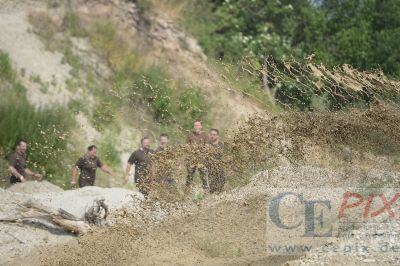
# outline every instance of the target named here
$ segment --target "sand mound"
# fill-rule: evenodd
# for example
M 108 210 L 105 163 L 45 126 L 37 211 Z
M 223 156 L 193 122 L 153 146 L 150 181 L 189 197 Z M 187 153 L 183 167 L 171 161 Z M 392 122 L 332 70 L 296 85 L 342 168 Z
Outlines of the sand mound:
M 18 183 L 13 185 L 6 190 L 17 193 L 25 193 L 30 194 L 34 193 L 51 192 L 61 192 L 64 190 L 63 189 L 46 181 L 39 182 L 33 181 L 27 181 L 29 182 L 22 183 Z

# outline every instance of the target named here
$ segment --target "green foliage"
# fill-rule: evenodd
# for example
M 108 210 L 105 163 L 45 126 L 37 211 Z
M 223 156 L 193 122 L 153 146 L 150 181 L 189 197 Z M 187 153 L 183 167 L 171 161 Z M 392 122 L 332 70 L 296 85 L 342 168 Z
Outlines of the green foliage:
M 86 37 L 87 33 L 85 28 L 79 16 L 71 10 L 67 11 L 63 19 L 62 25 L 62 29 L 66 32 L 68 32 L 71 36 L 78 37 Z
M 72 68 L 71 71 L 70 70 L 72 76 L 76 78 L 79 78 L 79 71 L 81 70 L 82 66 L 81 60 L 80 59 L 77 55 L 73 53 L 70 47 L 66 47 L 64 50 L 64 58 L 65 62 L 69 64 L 71 67 Z
M 81 100 L 70 100 L 67 105 L 69 110 L 74 113 L 77 113 L 82 112 L 86 114 L 88 113 L 88 110 L 87 103 Z
M 115 148 L 115 144 L 111 141 L 109 140 L 112 140 L 112 136 L 108 136 L 99 146 L 102 148 L 98 150 L 100 151 L 99 156 L 103 161 L 105 163 L 110 166 L 114 167 L 119 166 L 121 162 L 120 157 L 120 152 Z
M 168 84 L 167 80 L 167 76 L 165 72 L 159 68 L 151 67 L 142 75 L 138 75 L 134 87 L 141 96 L 149 105 L 153 114 L 154 118 L 157 122 L 166 123 L 170 123 L 172 116 L 172 104 L 171 100 L 172 90 Z
M 117 108 L 115 102 L 113 102 L 110 98 L 109 100 L 105 99 L 98 99 L 98 101 L 94 107 L 93 109 L 92 120 L 94 126 L 97 130 L 102 131 L 114 121 Z
M 262 0 L 198 1 L 193 0 L 187 11 L 185 23 L 188 29 L 197 36 L 206 53 L 214 57 L 235 60 L 245 56 L 257 57 L 262 61 L 267 54 L 279 59 L 284 59 L 291 55 L 300 56 L 315 54 L 318 60 L 330 66 L 339 65 L 346 63 L 361 69 L 381 68 L 385 73 L 400 78 L 400 47 L 398 43 L 400 35 L 400 6 L 397 0 L 380 1 L 376 0 L 347 0 L 343 1 L 331 0 L 316 1 L 296 0 L 266 1 Z
M 195 119 L 206 119 L 208 111 L 208 104 L 204 97 L 198 89 L 188 88 L 179 83 L 177 87 L 171 86 L 168 74 L 160 68 L 155 67 L 151 67 L 141 74 L 136 76 L 134 88 L 134 94 L 132 98 L 137 100 L 137 96 L 140 95 L 141 99 L 149 105 L 155 121 L 164 124 L 175 123 L 182 127 L 189 128 Z
M 188 88 L 182 92 L 179 96 L 179 107 L 181 119 L 182 119 L 184 128 L 191 128 L 194 120 L 201 119 L 205 117 L 209 108 L 203 96 L 199 90 Z
M 0 51 L 0 79 L 8 81 L 13 81 L 15 76 L 15 74 L 12 68 L 9 58 L 8 54 L 4 53 Z
M 137 0 L 136 2 L 138 10 L 139 10 L 140 15 L 143 15 L 149 12 L 153 7 L 153 3 L 149 0 Z
M 329 68 L 347 63 L 361 70 L 381 68 L 384 73 L 392 77 L 400 77 L 400 48 L 398 41 L 400 37 L 400 6 L 397 0 L 380 1 L 376 0 L 325 0 L 321 1 L 293 0 L 268 1 L 258 0 L 200 1 L 193 0 L 186 10 L 185 26 L 200 40 L 200 44 L 209 56 L 228 62 L 236 62 L 245 57 L 255 58 L 259 63 L 259 71 L 266 57 L 272 56 L 277 61 L 287 60 L 292 56 L 299 58 L 313 54 L 315 63 L 322 63 Z M 319 96 L 320 92 L 309 90 L 306 85 L 308 81 L 288 81 L 275 87 L 272 93 L 282 106 L 293 107 L 302 110 L 317 110 L 322 109 L 337 110 L 350 107 L 364 107 L 371 99 L 371 95 L 361 95 L 345 89 L 340 85 L 334 88 L 329 84 L 322 84 L 333 93 Z M 254 86 L 237 86 L 246 94 L 253 95 L 262 102 L 266 98 L 260 92 L 261 76 L 258 71 L 254 71 L 254 77 L 244 78 L 249 81 L 256 79 Z M 375 97 L 386 98 L 397 102 L 397 95 L 372 95 Z M 228 80 L 235 80 L 233 76 L 228 76 Z

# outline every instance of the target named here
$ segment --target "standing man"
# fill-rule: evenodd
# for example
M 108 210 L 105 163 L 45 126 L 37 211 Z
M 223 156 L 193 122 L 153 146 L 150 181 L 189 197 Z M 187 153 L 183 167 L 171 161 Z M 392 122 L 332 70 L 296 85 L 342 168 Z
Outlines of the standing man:
M 210 193 L 218 192 L 222 192 L 226 181 L 225 174 L 222 163 L 222 154 L 224 145 L 219 139 L 219 130 L 215 128 L 211 128 L 209 132 L 210 141 L 209 146 L 210 146 L 209 157 L 207 161 L 208 175 L 210 186 Z
M 187 173 L 186 187 L 188 188 L 192 185 L 194 175 L 197 169 L 199 172 L 202 183 L 203 190 L 208 190 L 209 188 L 208 180 L 207 175 L 207 170 L 201 157 L 202 154 L 194 154 L 198 151 L 194 150 L 193 158 L 188 158 L 187 167 Z M 200 120 L 195 120 L 193 127 L 193 131 L 189 135 L 187 141 L 188 144 L 194 146 L 205 146 L 208 142 L 208 137 L 206 133 L 202 129 L 202 125 Z
M 142 147 L 132 153 L 128 161 L 125 173 L 125 182 L 128 182 L 129 176 L 130 171 L 133 164 L 135 165 L 135 169 L 134 182 L 138 187 L 140 192 L 145 195 L 148 195 L 148 189 L 145 183 L 145 179 L 149 172 L 150 168 L 151 156 L 154 152 L 150 147 L 150 141 L 149 137 L 143 137 L 141 141 L 141 145 Z
M 41 180 L 44 176 L 41 174 L 32 172 L 31 170 L 27 168 L 26 156 L 27 144 L 25 141 L 21 140 L 19 142 L 18 140 L 16 147 L 16 151 L 10 156 L 8 161 L 9 167 L 9 171 L 11 174 L 10 179 L 10 183 L 14 184 L 17 183 L 21 182 L 25 182 L 28 176 L 32 176 L 36 178 L 37 180 Z
M 156 158 L 156 162 L 155 163 L 157 172 L 159 173 L 159 180 L 169 185 L 175 185 L 176 183 L 174 179 L 172 177 L 173 170 L 171 167 L 171 165 L 162 160 L 157 160 L 158 159 L 162 158 L 162 154 L 161 157 Z M 162 133 L 160 136 L 159 143 L 160 143 L 159 147 L 155 150 L 155 153 L 163 152 L 168 145 L 169 143 L 169 137 L 167 133 Z
M 156 153 L 164 150 L 167 145 L 168 145 L 169 141 L 169 137 L 167 133 L 162 133 L 160 136 L 159 140 L 160 144 L 158 148 L 155 151 Z
M 95 181 L 96 177 L 96 171 L 98 167 L 104 172 L 114 177 L 115 177 L 114 173 L 105 165 L 103 164 L 97 156 L 97 147 L 94 145 L 92 145 L 87 148 L 87 153 L 83 157 L 79 158 L 72 170 L 72 178 L 71 185 L 75 186 L 78 172 L 80 169 L 79 183 L 79 187 L 94 186 Z

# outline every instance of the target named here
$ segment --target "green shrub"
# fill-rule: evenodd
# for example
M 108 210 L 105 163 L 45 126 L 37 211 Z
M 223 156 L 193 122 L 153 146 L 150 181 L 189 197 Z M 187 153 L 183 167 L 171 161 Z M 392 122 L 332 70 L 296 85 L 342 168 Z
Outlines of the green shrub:
M 13 81 L 15 75 L 11 65 L 10 60 L 8 54 L 4 53 L 0 51 L 0 80 Z
M 93 124 L 96 129 L 100 131 L 103 131 L 105 127 L 112 123 L 114 121 L 116 112 L 116 103 L 111 101 L 112 100 L 106 100 L 98 99 L 97 103 L 94 107 L 92 117 Z
M 178 99 L 179 105 L 179 110 L 182 118 L 181 119 L 185 128 L 191 128 L 194 120 L 198 119 L 202 120 L 206 117 L 209 107 L 204 97 L 199 90 L 194 90 L 188 89 L 183 91 L 180 95 Z
M 133 87 L 133 93 L 132 97 L 137 105 L 138 103 L 138 98 L 145 102 L 141 104 L 148 104 L 153 115 L 154 120 L 164 125 L 174 123 L 185 128 L 190 128 L 194 119 L 205 119 L 208 112 L 208 105 L 206 100 L 200 91 L 201 90 L 185 87 L 179 83 L 176 87 L 172 87 L 168 74 L 163 69 L 155 67 L 151 67 L 145 71 L 140 75 L 136 75 L 135 84 Z
M 141 75 L 137 75 L 134 88 L 141 97 L 148 103 L 153 114 L 154 119 L 158 122 L 167 123 L 171 122 L 172 114 L 172 106 L 171 104 L 172 90 L 168 83 L 167 75 L 162 69 L 154 67 L 150 67 L 145 73 Z
M 62 29 L 67 32 L 71 34 L 71 36 L 78 37 L 86 37 L 87 33 L 82 22 L 80 18 L 77 14 L 70 10 L 65 14 L 62 24 Z
M 68 63 L 71 67 L 71 69 L 70 73 L 73 77 L 78 78 L 79 78 L 79 71 L 81 70 L 82 66 L 81 60 L 80 60 L 79 56 L 73 53 L 70 47 L 68 47 L 64 49 L 64 58 L 63 58 L 67 64 Z
M 140 15 L 144 15 L 150 11 L 153 7 L 153 3 L 149 0 L 137 0 L 136 2 L 138 10 Z
M 120 157 L 120 153 L 115 147 L 115 143 L 112 142 L 112 136 L 108 136 L 99 146 L 99 155 L 103 162 L 112 167 L 114 167 L 119 166 L 121 162 Z

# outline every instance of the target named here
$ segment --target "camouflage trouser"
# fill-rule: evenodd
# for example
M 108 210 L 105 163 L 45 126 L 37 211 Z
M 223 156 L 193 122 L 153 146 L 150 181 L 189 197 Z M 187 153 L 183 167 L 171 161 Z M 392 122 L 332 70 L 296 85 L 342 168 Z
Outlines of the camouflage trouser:
M 80 188 L 88 186 L 94 186 L 95 180 L 94 178 L 84 177 L 80 177 L 79 180 L 79 186 Z
M 209 167 L 208 172 L 208 177 L 209 183 L 210 193 L 218 192 L 222 192 L 223 191 L 226 180 L 224 169 L 221 167 Z
M 193 178 L 196 171 L 197 170 L 199 171 L 201 182 L 202 180 L 202 185 L 203 189 L 209 189 L 209 186 L 207 173 L 207 169 L 204 165 L 200 164 L 198 165 L 187 165 L 187 173 L 188 173 L 186 182 L 186 186 L 189 187 L 193 182 Z
M 147 185 L 145 181 L 146 177 L 146 174 L 144 173 L 135 173 L 135 175 L 134 180 L 137 187 L 141 193 L 145 196 L 147 196 L 149 193 L 148 183 Z

